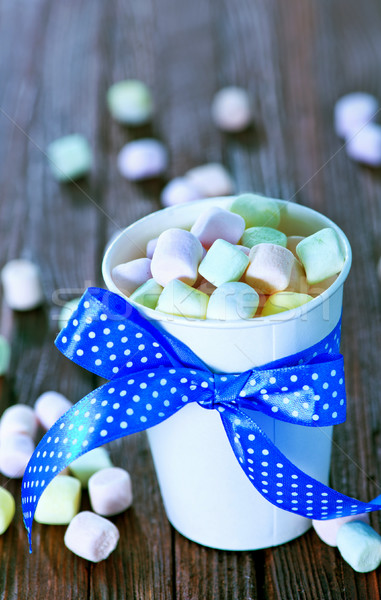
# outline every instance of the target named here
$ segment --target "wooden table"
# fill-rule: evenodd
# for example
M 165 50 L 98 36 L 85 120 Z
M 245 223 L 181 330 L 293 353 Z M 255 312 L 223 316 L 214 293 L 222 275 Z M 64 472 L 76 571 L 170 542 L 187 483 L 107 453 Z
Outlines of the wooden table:
M 45 389 L 59 390 L 75 402 L 100 382 L 62 357 L 53 345 L 60 306 L 92 284 L 101 285 L 100 264 L 106 242 L 114 232 L 159 207 L 160 181 L 138 186 L 124 181 L 117 171 L 116 156 L 124 142 L 151 132 L 147 129 L 131 132 L 112 121 L 105 104 L 106 89 L 115 81 L 128 77 L 140 78 L 151 86 L 157 107 L 152 132 L 167 144 L 170 154 L 169 177 L 181 175 L 189 168 L 208 161 L 222 161 L 233 175 L 237 191 L 252 190 L 311 206 L 335 220 L 349 236 L 354 252 L 353 268 L 345 289 L 342 350 L 345 356 L 348 397 L 348 421 L 335 429 L 331 483 L 336 489 L 366 500 L 379 494 L 381 478 L 380 365 L 381 311 L 376 265 L 381 252 L 381 173 L 351 163 L 331 124 L 334 101 L 342 94 L 359 89 L 381 95 L 381 6 L 377 0 L 287 0 L 191 0 L 0 0 L 0 265 L 17 256 L 32 259 L 41 267 L 46 302 L 43 309 L 15 315 L 2 303 L 1 330 L 13 344 L 10 373 L 2 385 L 1 410 L 15 402 L 31 404 Z M 63 546 L 64 527 L 34 526 L 34 554 L 29 555 L 21 515 L 19 481 L 0 480 L 17 498 L 17 518 L 0 540 L 0 596 L 2 600 L 67 599 L 189 600 L 300 599 L 374 599 L 380 597 L 380 570 L 366 575 L 354 573 L 335 550 L 322 544 L 313 531 L 284 546 L 255 552 L 218 552 L 188 541 L 169 526 L 163 508 L 144 433 L 112 444 L 113 461 L 132 472 L 135 498 L 133 508 L 114 520 L 121 533 L 120 545 L 108 560 L 94 566 L 72 554 Z M 53 180 L 45 154 L 48 142 L 73 131 L 87 136 L 96 156 L 91 176 L 77 185 L 59 185 Z M 254 100 L 255 127 L 244 135 L 226 136 L 217 131 L 209 118 L 212 94 L 227 83 L 248 87 Z M 372 514 L 372 525 L 379 531 L 379 515 Z

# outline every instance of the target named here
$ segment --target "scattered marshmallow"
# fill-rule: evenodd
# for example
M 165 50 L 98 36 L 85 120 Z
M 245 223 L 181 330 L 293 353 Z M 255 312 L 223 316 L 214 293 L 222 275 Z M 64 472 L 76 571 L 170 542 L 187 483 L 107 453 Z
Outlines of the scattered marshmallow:
M 68 524 L 79 511 L 81 496 L 81 484 L 79 480 L 73 477 L 65 475 L 57 475 L 47 486 L 44 490 L 38 502 L 34 518 L 38 522 L 42 524 L 55 525 L 63 525 Z
M 210 207 L 201 213 L 191 228 L 191 233 L 199 239 L 204 248 L 209 249 L 217 239 L 222 239 L 232 244 L 237 244 L 241 237 L 245 229 L 245 222 L 243 218 L 238 215 L 219 207 Z
M 221 285 L 214 291 L 210 297 L 207 312 L 207 318 L 224 321 L 229 320 L 249 319 L 255 316 L 259 303 L 259 297 L 257 292 L 250 286 L 242 282 L 229 282 Z
M 250 262 L 244 277 L 245 282 L 252 286 L 259 292 L 266 294 L 272 294 L 276 292 L 285 290 L 289 284 L 293 264 L 295 259 L 292 253 L 284 247 L 279 245 L 264 243 L 255 245 L 251 250 L 249 256 Z
M 58 319 L 58 324 L 59 330 L 62 330 L 67 324 L 72 315 L 77 308 L 80 300 L 80 296 L 76 298 L 72 299 L 65 303 L 60 312 Z
M 89 451 L 73 461 L 69 466 L 71 473 L 78 479 L 79 479 L 83 488 L 87 488 L 90 477 L 95 473 L 102 469 L 112 467 L 113 465 L 106 449 L 102 447 L 98 447 Z
M 197 269 L 202 257 L 203 252 L 201 243 L 193 234 L 185 230 L 176 228 L 170 228 L 165 231 L 159 236 L 156 248 L 152 259 L 151 266 L 152 275 L 156 282 L 165 287 L 172 279 L 178 279 L 189 285 L 194 284 L 198 276 Z
M 47 430 L 68 410 L 72 407 L 72 403 L 61 393 L 54 391 L 46 391 L 38 397 L 35 403 L 34 408 L 37 418 L 43 428 Z
M 9 342 L 4 336 L 0 335 L 0 377 L 6 374 L 8 370 L 10 362 L 11 355 L 11 351 Z
M 6 409 L 3 413 L 0 422 L 0 441 L 11 435 L 18 434 L 24 434 L 32 438 L 36 436 L 38 424 L 35 412 L 30 406 L 23 404 L 15 404 Z
M 231 206 L 230 205 L 230 210 L 234 213 L 241 215 L 244 219 L 246 223 L 246 228 L 262 226 L 268 227 L 276 229 L 279 225 L 280 221 L 280 208 L 278 202 L 274 199 L 250 193 L 246 193 L 236 197 Z
M 1 276 L 4 292 L 5 299 L 9 307 L 14 310 L 24 311 L 31 310 L 41 305 L 44 299 L 39 270 L 37 266 L 29 260 L 23 259 L 15 259 L 8 262 L 3 268 L 1 272 Z
M 339 530 L 343 524 L 353 521 L 362 521 L 365 523 L 369 524 L 369 513 L 364 513 L 359 515 L 349 515 L 349 516 L 332 519 L 320 520 L 312 520 L 312 525 L 315 531 L 321 540 L 329 546 L 336 547 L 337 543 L 337 535 Z
M 96 513 L 105 516 L 109 516 L 118 514 L 126 510 L 131 506 L 133 499 L 131 480 L 129 473 L 124 469 L 116 467 L 110 467 L 97 472 L 89 479 L 88 486 L 89 495 L 92 508 Z
M 148 308 L 155 309 L 157 305 L 160 295 L 163 289 L 163 287 L 157 283 L 154 279 L 150 279 L 138 288 L 131 294 L 130 299 L 139 304 Z
M 23 476 L 28 463 L 34 451 L 35 446 L 33 440 L 30 436 L 23 434 L 13 434 L 1 439 L 0 442 L 0 470 L 6 477 L 13 478 L 20 478 Z
M 139 80 L 130 79 L 117 82 L 110 87 L 107 93 L 107 103 L 111 114 L 114 119 L 121 123 L 132 126 L 140 126 L 150 121 L 153 111 L 153 103 L 151 93 L 147 85 Z
M 151 267 L 151 260 L 147 258 L 140 258 L 115 266 L 112 270 L 112 278 L 115 284 L 126 296 L 130 296 L 135 290 L 151 278 L 152 278 Z
M 187 177 L 178 177 L 168 182 L 161 192 L 161 201 L 163 206 L 167 207 L 179 204 L 195 201 L 201 198 L 201 195 L 199 191 Z
M 374 123 L 369 123 L 356 133 L 352 138 L 348 139 L 345 148 L 348 155 L 353 160 L 372 167 L 381 167 L 381 126 Z
M 162 143 L 157 140 L 148 138 L 145 138 L 130 142 L 123 147 L 118 156 L 118 167 L 121 174 L 127 179 L 133 181 L 137 181 L 159 177 L 164 173 L 167 168 L 168 160 L 168 154 L 166 149 Z
M 48 160 L 53 174 L 58 181 L 64 182 L 77 179 L 85 175 L 90 171 L 92 164 L 92 153 L 89 145 L 86 139 L 82 136 L 78 134 L 73 134 L 58 139 L 49 144 L 47 151 Z
M 15 514 L 15 502 L 14 498 L 10 492 L 6 489 L 4 487 L 0 487 L 0 536 L 6 531 L 13 519 Z
M 252 120 L 252 111 L 250 97 L 246 90 L 242 88 L 234 86 L 229 86 L 218 91 L 214 97 L 211 108 L 212 119 L 217 127 L 224 131 L 231 132 L 239 132 L 245 130 L 250 124 Z
M 64 542 L 67 548 L 77 555 L 92 562 L 96 563 L 107 558 L 116 547 L 119 540 L 119 532 L 116 526 L 110 521 L 90 511 L 84 511 L 77 514 L 70 523 L 66 531 L 64 538 Z
M 379 108 L 378 100 L 370 94 L 361 92 L 354 92 L 341 97 L 336 103 L 334 109 L 334 127 L 337 135 L 345 139 L 357 134 L 362 127 L 368 123 L 374 121 Z
M 296 252 L 306 272 L 307 280 L 309 284 L 316 284 L 340 272 L 344 266 L 345 258 L 339 239 L 334 229 L 330 228 L 324 228 L 302 240 L 296 247 Z
M 164 288 L 159 298 L 156 310 L 168 314 L 189 318 L 202 319 L 206 319 L 207 308 L 209 300 L 209 296 L 201 291 L 196 289 L 177 279 L 172 279 Z
M 196 167 L 190 170 L 185 174 L 185 178 L 197 189 L 201 198 L 210 197 L 226 196 L 233 192 L 234 185 L 231 176 L 221 164 L 217 163 L 207 163 L 207 164 Z
M 352 521 L 346 523 L 341 526 L 337 534 L 336 541 L 338 549 L 343 558 L 355 571 L 363 573 L 375 570 L 381 563 L 381 536 L 366 523 L 361 521 Z
M 249 257 L 234 245 L 221 239 L 217 239 L 210 248 L 200 265 L 199 272 L 205 279 L 217 287 L 224 283 L 237 281 L 241 278 L 249 263 Z

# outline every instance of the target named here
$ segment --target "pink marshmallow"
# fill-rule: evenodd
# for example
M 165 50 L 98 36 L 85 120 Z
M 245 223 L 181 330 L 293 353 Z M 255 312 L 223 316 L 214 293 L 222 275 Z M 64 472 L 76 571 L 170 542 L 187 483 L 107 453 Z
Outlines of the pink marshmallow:
M 152 276 L 158 283 L 164 287 L 172 280 L 177 279 L 191 286 L 195 283 L 198 275 L 198 267 L 203 255 L 203 249 L 199 240 L 190 232 L 182 229 L 172 228 L 166 230 L 159 236 L 157 244 L 152 260 L 151 266 Z
M 14 434 L 1 439 L 0 444 L 0 472 L 6 476 L 12 478 L 19 478 L 23 476 L 27 465 L 33 453 L 35 446 L 33 440 L 30 436 L 23 434 Z
M 381 125 L 373 123 L 368 123 L 361 128 L 354 136 L 347 140 L 345 149 L 349 157 L 358 162 L 374 167 L 381 167 Z
M 179 204 L 190 202 L 201 199 L 201 195 L 197 188 L 189 180 L 184 177 L 177 177 L 169 182 L 162 191 L 161 196 L 161 201 L 164 206 L 167 207 Z
M 148 259 L 152 259 L 154 252 L 156 248 L 158 238 L 154 238 L 154 239 L 149 240 L 146 247 L 146 256 Z
M 124 263 L 120 264 L 112 269 L 112 278 L 117 287 L 127 296 L 129 296 L 139 287 L 151 278 L 152 278 L 151 269 L 151 260 L 148 258 L 140 258 Z
M 254 245 L 249 254 L 250 262 L 244 275 L 244 281 L 253 287 L 258 291 L 265 294 L 271 294 L 277 291 L 282 291 L 286 289 L 289 284 L 292 269 L 295 259 L 292 253 L 284 247 L 275 244 L 265 243 Z
M 116 467 L 111 467 L 100 470 L 90 477 L 88 484 L 88 489 L 92 508 L 95 512 L 104 516 L 109 516 L 119 514 L 131 506 L 133 498 L 132 492 L 131 479 L 129 473 L 123 469 Z
M 197 237 L 205 248 L 210 248 L 217 239 L 222 239 L 236 245 L 245 230 L 245 221 L 240 215 L 236 214 L 219 207 L 210 207 L 199 215 L 191 229 L 191 233 Z
M 25 434 L 32 438 L 34 438 L 36 434 L 38 425 L 36 416 L 34 410 L 29 406 L 22 404 L 15 404 L 4 411 L 0 423 L 0 439 L 4 439 L 6 436 L 17 434 Z
M 47 430 L 68 410 L 72 407 L 72 403 L 63 395 L 55 391 L 48 391 L 39 396 L 39 397 L 36 401 L 34 406 L 37 417 L 42 427 Z
M 312 524 L 315 531 L 322 541 L 328 545 L 333 547 L 337 546 L 336 540 L 337 536 L 339 530 L 342 525 L 348 522 L 355 521 L 361 521 L 365 523 L 369 523 L 369 513 L 362 513 L 364 514 L 346 516 L 334 519 L 318 520 L 312 520 Z
M 244 252 L 248 257 L 250 253 L 250 248 L 247 247 L 242 245 L 237 245 L 237 248 Z
M 90 511 L 84 511 L 77 514 L 70 523 L 66 531 L 64 538 L 64 542 L 67 548 L 77 555 L 85 559 L 96 563 L 107 558 L 116 547 L 119 540 L 119 532 L 116 526 L 110 521 Z

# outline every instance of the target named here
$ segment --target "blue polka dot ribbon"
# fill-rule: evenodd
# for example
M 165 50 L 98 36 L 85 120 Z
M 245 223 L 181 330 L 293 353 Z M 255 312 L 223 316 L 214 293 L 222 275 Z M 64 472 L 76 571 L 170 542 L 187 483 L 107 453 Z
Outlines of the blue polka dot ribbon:
M 80 400 L 57 421 L 40 441 L 26 469 L 22 484 L 22 508 L 30 546 L 33 518 L 39 498 L 52 479 L 75 459 L 92 449 L 123 436 L 150 428 L 170 417 L 188 403 L 196 402 L 206 409 L 218 411 L 233 451 L 242 469 L 255 488 L 273 505 L 309 518 L 326 519 L 378 510 L 381 506 L 378 502 L 365 503 L 341 494 L 312 478 L 291 463 L 259 427 L 247 411 L 259 411 L 280 420 L 311 427 L 344 423 L 346 416 L 343 356 L 339 354 L 340 322 L 325 339 L 299 353 L 248 371 L 236 374 L 215 374 L 183 343 L 152 324 L 120 296 L 98 288 L 89 288 L 83 296 L 76 311 L 56 340 L 57 348 L 72 361 L 109 381 Z

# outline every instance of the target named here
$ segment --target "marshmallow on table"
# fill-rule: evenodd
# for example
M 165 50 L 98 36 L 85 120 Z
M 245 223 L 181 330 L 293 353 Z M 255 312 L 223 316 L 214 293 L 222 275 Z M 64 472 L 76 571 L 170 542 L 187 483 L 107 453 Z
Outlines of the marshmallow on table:
M 156 248 L 158 238 L 153 238 L 147 242 L 146 249 L 146 257 L 150 259 L 152 259 L 154 252 Z
M 134 291 L 149 279 L 152 278 L 151 267 L 151 259 L 145 258 L 140 258 L 115 266 L 112 270 L 112 278 L 115 284 L 126 296 L 130 296 Z
M 41 524 L 60 525 L 68 524 L 79 511 L 81 496 L 81 484 L 79 480 L 73 477 L 65 475 L 58 475 L 47 485 L 40 498 L 37 505 L 34 519 Z
M 23 404 L 15 404 L 6 409 L 3 413 L 0 422 L 0 440 L 2 440 L 9 435 L 20 434 L 24 434 L 32 438 L 34 438 L 37 432 L 37 427 L 38 425 L 36 416 L 34 411 L 30 406 Z
M 217 127 L 224 131 L 231 132 L 239 132 L 245 130 L 250 124 L 252 120 L 252 112 L 250 98 L 246 90 L 236 86 L 228 86 L 218 91 L 214 97 L 211 108 L 212 119 Z
M 2 535 L 7 529 L 13 519 L 15 512 L 15 502 L 14 498 L 10 492 L 4 488 L 0 486 L 0 535 Z
M 242 282 L 229 282 L 221 285 L 214 291 L 210 297 L 207 312 L 207 319 L 228 320 L 236 320 L 253 318 L 259 305 L 259 297 L 256 291 L 248 285 Z
M 280 208 L 278 202 L 274 199 L 261 196 L 256 194 L 247 193 L 239 196 L 235 199 L 230 207 L 231 212 L 241 215 L 244 219 L 246 223 L 246 229 L 255 226 L 264 226 L 276 229 L 279 225 L 280 221 Z
M 151 266 L 152 277 L 163 287 L 167 285 L 172 279 L 178 279 L 189 285 L 194 285 L 198 275 L 197 269 L 203 254 L 203 249 L 199 240 L 191 233 L 183 229 L 171 228 L 165 231 L 159 236 L 155 251 L 152 259 Z
M 56 179 L 63 182 L 77 179 L 85 175 L 90 171 L 92 164 L 92 153 L 89 145 L 86 139 L 82 136 L 78 134 L 73 134 L 58 139 L 49 144 L 47 150 L 47 154 L 52 172 Z
M 34 451 L 35 446 L 32 438 L 28 435 L 15 433 L 15 434 L 0 438 L 0 471 L 6 476 L 12 478 L 21 478 L 24 474 L 27 465 Z
M 64 542 L 67 548 L 77 555 L 92 562 L 96 563 L 107 558 L 116 547 L 119 540 L 119 532 L 116 526 L 110 521 L 90 511 L 84 511 L 77 514 L 70 523 L 66 531 L 64 538 Z
M 4 336 L 0 335 L 0 376 L 6 374 L 8 370 L 10 361 L 11 353 L 10 345 L 8 341 Z
M 179 280 L 174 279 L 164 287 L 155 310 L 168 314 L 190 318 L 201 319 L 205 319 L 209 300 L 209 296 L 199 290 L 195 289 Z
M 228 195 L 232 193 L 234 185 L 230 175 L 222 165 L 218 163 L 207 163 L 207 164 L 196 167 L 188 171 L 185 175 L 186 180 L 192 184 L 198 191 L 201 198 L 206 197 L 215 197 Z
M 154 279 L 151 278 L 138 288 L 131 294 L 130 299 L 139 304 L 152 309 L 156 308 L 160 295 L 163 289 L 163 287 L 157 283 Z
M 153 111 L 153 103 L 150 91 L 147 85 L 141 81 L 133 79 L 116 82 L 108 89 L 107 96 L 107 101 L 108 107 L 113 118 L 121 123 L 133 126 L 137 126 L 145 124 L 151 119 Z
M 131 506 L 133 499 L 131 481 L 129 473 L 123 469 L 116 467 L 100 470 L 89 479 L 88 486 L 90 501 L 92 508 L 95 512 L 104 516 L 109 516 L 118 514 L 124 511 Z
M 262 311 L 261 316 L 268 316 L 277 314 L 294 309 L 307 303 L 314 298 L 306 293 L 301 293 L 284 291 L 280 291 L 269 296 L 264 305 Z
M 365 125 L 375 119 L 379 106 L 378 100 L 370 94 L 361 92 L 354 92 L 341 97 L 336 103 L 334 109 L 334 126 L 336 134 L 340 137 L 347 138 L 355 134 Z
M 363 164 L 373 167 L 381 167 L 381 126 L 374 123 L 368 123 L 352 137 L 348 139 L 345 148 L 347 155 L 352 159 Z
M 378 567 L 381 563 L 381 536 L 366 523 L 362 521 L 352 521 L 344 524 L 340 527 L 336 537 L 336 543 L 339 551 L 343 558 L 355 571 L 363 573 L 372 571 Z
M 287 240 L 286 248 L 292 252 L 297 259 L 298 257 L 296 253 L 296 247 L 300 241 L 304 240 L 304 236 L 289 236 L 288 235 Z
M 262 226 L 255 226 L 245 230 L 242 236 L 242 244 L 247 247 L 251 248 L 255 245 L 261 243 L 267 243 L 276 244 L 281 246 L 286 247 L 287 241 L 287 236 L 282 232 L 270 227 Z
M 80 299 L 79 297 L 72 299 L 65 303 L 60 312 L 58 319 L 58 325 L 60 331 L 66 326 L 74 311 L 77 309 Z
M 120 151 L 118 157 L 118 167 L 121 174 L 127 179 L 133 181 L 137 181 L 159 177 L 163 174 L 167 167 L 168 161 L 168 154 L 166 149 L 162 143 L 157 140 L 149 138 L 144 138 L 127 143 Z
M 167 183 L 167 184 L 163 189 L 161 193 L 161 201 L 163 206 L 167 207 L 194 201 L 200 199 L 201 195 L 199 191 L 187 177 L 177 177 Z
M 265 243 L 255 245 L 251 250 L 249 256 L 250 262 L 244 276 L 244 281 L 263 294 L 272 294 L 275 292 L 285 290 L 289 284 L 292 269 L 295 259 L 292 253 L 282 246 Z
M 213 243 L 218 239 L 223 239 L 232 244 L 237 244 L 241 237 L 245 229 L 245 222 L 243 218 L 238 215 L 219 207 L 210 207 L 201 213 L 193 225 L 190 231 L 199 239 L 204 248 L 210 248 Z
M 89 480 L 92 475 L 102 469 L 112 467 L 113 465 L 106 449 L 102 447 L 98 447 L 84 454 L 72 462 L 69 466 L 70 471 L 76 478 L 80 480 L 82 487 L 86 488 Z
M 312 520 L 312 525 L 315 531 L 321 540 L 328 545 L 334 547 L 337 545 L 337 534 L 339 530 L 345 523 L 353 521 L 362 521 L 369 524 L 369 513 L 364 513 L 359 515 L 351 515 L 334 519 L 318 520 Z
M 345 258 L 339 239 L 334 229 L 330 228 L 325 228 L 302 240 L 296 247 L 296 252 L 305 269 L 308 283 L 313 284 L 318 283 L 340 272 L 344 266 Z
M 30 261 L 25 259 L 15 259 L 8 262 L 2 269 L 1 276 L 5 299 L 9 307 L 14 310 L 24 311 L 33 309 L 41 305 L 44 299 L 40 278 L 40 273 L 38 267 Z
M 35 402 L 34 409 L 38 420 L 44 429 L 48 430 L 64 413 L 72 407 L 72 403 L 61 393 L 54 391 L 47 391 L 40 395 Z
M 217 287 L 224 283 L 239 280 L 243 274 L 249 263 L 249 257 L 237 247 L 221 239 L 217 239 L 212 245 L 199 267 L 199 273 L 208 281 Z

